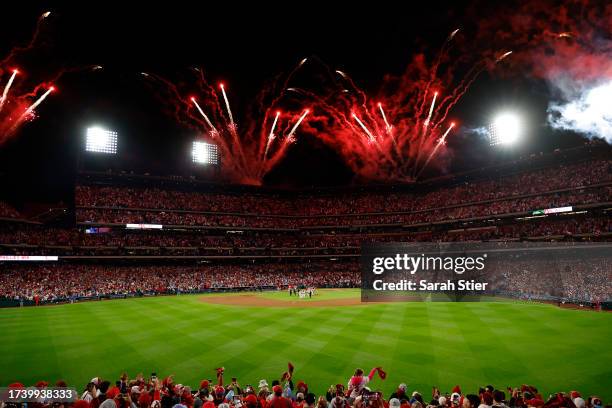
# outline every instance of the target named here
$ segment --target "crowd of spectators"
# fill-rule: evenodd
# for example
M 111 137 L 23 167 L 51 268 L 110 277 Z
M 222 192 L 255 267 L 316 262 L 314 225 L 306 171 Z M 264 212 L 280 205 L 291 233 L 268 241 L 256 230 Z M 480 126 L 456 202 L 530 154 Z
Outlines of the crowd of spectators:
M 126 295 L 203 292 L 210 290 L 219 289 L 265 288 L 272 289 L 303 285 L 311 287 L 358 287 L 360 282 L 358 266 L 356 263 L 314 263 L 292 263 L 274 264 L 171 266 L 166 265 L 128 266 L 90 264 L 29 265 L 0 268 L 0 298 L 16 300 L 36 300 L 40 302 L 56 302 L 74 298 L 100 297 Z
M 87 384 L 74 403 L 52 404 L 41 398 L 33 405 L 39 408 L 53 407 L 62 408 L 297 408 L 529 408 L 608 408 L 597 395 L 583 396 L 579 391 L 560 392 L 544 397 L 536 387 L 524 384 L 519 387 L 496 388 L 492 385 L 484 386 L 470 393 L 464 393 L 458 384 L 446 393 L 434 386 L 430 395 L 411 390 L 405 383 L 399 384 L 396 389 L 387 395 L 374 386 L 377 382 L 374 378 L 376 371 L 383 380 L 387 375 L 382 367 L 373 368 L 368 375 L 361 369 L 356 369 L 348 381 L 332 385 L 326 390 L 316 390 L 304 381 L 293 379 L 293 366 L 289 362 L 289 369 L 269 384 L 266 379 L 261 379 L 252 385 L 241 386 L 238 378 L 233 378 L 228 384 L 223 381 L 224 368 L 217 368 L 217 381 L 204 379 L 192 387 L 177 382 L 172 375 L 161 379 L 156 374 L 147 379 L 141 374 L 130 380 L 125 373 L 113 383 L 100 377 L 94 377 Z M 34 386 L 40 389 L 46 389 L 50 383 L 40 380 Z M 20 383 L 11 383 L 9 389 L 24 389 L 24 385 Z M 55 383 L 55 387 L 68 387 L 67 382 L 60 380 Z
M 611 232 L 612 224 L 606 215 L 591 211 L 583 216 L 549 218 L 525 222 L 516 220 L 518 214 L 527 215 L 538 209 L 612 202 L 612 180 L 609 159 L 553 167 L 510 175 L 499 178 L 437 188 L 427 192 L 361 192 L 330 194 L 298 194 L 294 196 L 280 194 L 192 192 L 153 188 L 136 188 L 80 185 L 76 187 L 76 218 L 81 224 L 76 228 L 62 228 L 5 222 L 0 225 L 0 252 L 14 254 L 32 253 L 85 255 L 114 254 L 223 255 L 272 253 L 290 255 L 317 251 L 321 253 L 349 253 L 365 241 L 460 241 L 512 240 L 529 238 L 568 237 L 585 234 L 596 239 Z M 163 224 L 165 230 L 131 233 L 121 229 L 126 223 Z M 118 224 L 105 234 L 84 234 L 84 227 L 91 224 Z M 0 216 L 16 217 L 19 213 L 0 201 Z M 207 230 L 171 231 L 171 225 L 194 227 Z M 223 228 L 245 229 L 242 234 L 224 234 Z M 489 216 L 501 217 L 491 225 Z M 488 217 L 482 221 L 466 221 L 479 217 Z M 347 234 L 354 226 L 359 232 Z M 269 231 L 249 230 L 266 227 Z
M 172 225 L 245 227 L 266 228 L 300 228 L 322 226 L 351 225 L 410 224 L 428 223 L 447 220 L 469 219 L 477 217 L 515 213 L 523 213 L 540 209 L 573 206 L 612 201 L 612 186 L 589 189 L 547 194 L 523 198 L 506 198 L 483 204 L 466 204 L 449 208 L 443 205 L 437 208 L 407 212 L 394 212 L 388 211 L 384 214 L 362 214 L 315 216 L 304 217 L 292 216 L 278 217 L 247 215 L 199 213 L 182 211 L 91 208 L 77 208 L 77 221 L 88 223 L 115 224 L 142 223 Z
M 612 267 L 608 254 L 603 254 L 604 250 L 591 247 L 564 245 L 544 245 L 537 249 L 532 245 L 525 247 L 507 247 L 504 243 L 490 246 L 474 247 L 489 255 L 484 264 L 484 268 L 480 270 L 476 269 L 466 270 L 459 274 L 444 271 L 439 268 L 429 269 L 421 268 L 414 275 L 410 271 L 395 269 L 375 277 L 391 283 L 407 280 L 444 283 L 448 281 L 464 280 L 487 283 L 487 287 L 481 291 L 459 291 L 449 290 L 445 293 L 452 298 L 457 295 L 498 295 L 514 298 L 547 301 L 596 304 L 612 300 Z M 379 292 L 371 296 L 386 296 L 387 293 Z M 432 248 L 429 244 L 420 250 L 427 250 Z M 463 247 L 459 246 L 450 249 L 458 249 Z M 442 287 L 437 290 L 445 292 Z M 372 282 L 367 282 L 369 288 Z
M 71 298 L 170 293 L 188 293 L 222 289 L 281 289 L 289 286 L 326 287 L 361 287 L 361 278 L 358 257 L 342 261 L 290 262 L 235 264 L 165 265 L 46 264 L 0 267 L 0 298 L 32 300 L 36 298 L 39 302 L 56 302 Z M 529 258 L 509 254 L 506 258 L 490 258 L 481 276 L 473 273 L 458 277 L 462 279 L 478 279 L 488 282 L 487 294 L 504 293 L 515 297 L 540 299 L 559 298 L 591 302 L 612 300 L 612 269 L 607 258 L 577 247 L 573 256 L 562 256 L 571 249 L 564 249 L 560 252 L 542 250 Z M 418 276 L 406 276 L 407 279 L 445 280 L 449 277 L 436 271 L 420 271 Z
M 7 203 L 3 201 L 0 201 L 0 218 L 20 218 L 20 214 L 17 210 Z
M 565 258 L 561 261 L 557 258 L 519 261 L 515 260 L 510 264 L 501 264 L 492 266 L 487 272 L 486 276 L 498 292 L 525 299 L 535 299 L 542 300 L 562 298 L 571 301 L 580 301 L 597 302 L 608 301 L 612 299 L 612 266 L 607 258 L 587 259 L 579 256 L 572 259 Z
M 76 189 L 76 207 L 139 208 L 162 210 L 186 210 L 206 212 L 269 215 L 307 216 L 369 213 L 376 212 L 398 212 L 417 211 L 468 203 L 529 195 L 541 195 L 547 192 L 563 189 L 572 189 L 612 181 L 611 160 L 600 160 L 552 167 L 511 175 L 491 180 L 482 180 L 446 187 L 439 187 L 428 191 L 387 192 L 383 193 L 363 192 L 332 194 L 328 195 L 318 194 L 269 195 L 248 193 L 236 194 L 202 193 L 154 188 L 138 188 L 79 185 Z M 81 219 L 92 218 L 86 212 Z
M 129 254 L 150 255 L 287 255 L 310 254 L 337 254 L 358 253 L 360 245 L 367 242 L 465 241 L 574 239 L 578 236 L 593 240 L 605 239 L 612 231 L 612 218 L 605 216 L 562 217 L 522 221 L 492 226 L 461 228 L 452 225 L 442 229 L 423 227 L 410 230 L 361 232 L 316 234 L 299 232 L 289 233 L 257 232 L 208 234 L 197 231 L 163 230 L 133 231 L 115 227 L 104 233 L 88 234 L 82 229 L 49 227 L 40 225 L 7 224 L 0 231 L 0 252 L 16 255 L 40 254 L 55 255 L 125 255 Z
M 0 254 L 23 255 L 131 256 L 135 255 L 194 256 L 286 256 L 339 255 L 357 257 L 364 242 L 428 242 L 548 239 L 574 239 L 576 235 L 589 240 L 607 239 L 612 230 L 612 221 L 601 208 L 580 214 L 531 219 L 517 216 L 537 209 L 611 202 L 612 192 L 611 160 L 599 160 L 552 167 L 467 183 L 425 190 L 423 186 L 407 192 L 361 192 L 329 194 L 284 194 L 199 192 L 143 187 L 136 188 L 81 185 L 75 188 L 77 227 L 54 227 L 5 221 L 0 224 Z M 54 299 L 70 296 L 91 296 L 172 291 L 201 291 L 223 286 L 234 287 L 248 281 L 246 286 L 268 285 L 278 287 L 295 283 L 294 279 L 308 280 L 316 286 L 333 285 L 338 278 L 345 284 L 359 284 L 355 269 L 351 269 L 348 277 L 335 268 L 336 263 L 328 262 L 316 268 L 285 273 L 286 264 L 231 266 L 222 271 L 213 266 L 199 267 L 128 266 L 121 267 L 62 265 L 63 269 L 41 266 L 26 270 L 16 278 L 27 288 L 25 295 L 7 281 L 0 289 L 5 297 L 40 295 Z M 122 226 L 127 223 L 165 224 L 162 230 L 131 231 Z M 583 292 L 569 288 L 563 293 L 576 295 L 582 298 L 594 293 L 589 283 L 575 280 L 576 288 L 582 284 Z M 84 228 L 92 224 L 118 224 L 99 234 L 86 234 Z M 537 290 L 537 284 L 519 284 L 515 285 L 519 293 Z M 16 216 L 14 210 L 0 201 L 0 215 Z M 457 221 L 497 214 L 496 220 Z M 168 225 L 204 227 L 168 229 Z M 222 228 L 238 227 L 233 232 Z M 330 273 L 314 273 L 331 269 Z M 2 280 L 11 274 L 3 273 Z

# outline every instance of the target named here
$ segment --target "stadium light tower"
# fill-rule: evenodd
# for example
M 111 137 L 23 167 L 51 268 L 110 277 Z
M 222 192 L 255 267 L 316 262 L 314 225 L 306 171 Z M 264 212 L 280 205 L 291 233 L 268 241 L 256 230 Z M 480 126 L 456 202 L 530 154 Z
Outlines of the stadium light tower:
M 216 145 L 207 143 L 200 141 L 194 141 L 192 147 L 192 161 L 197 164 L 209 164 L 218 165 L 218 150 Z
M 89 152 L 112 154 L 117 154 L 117 132 L 104 129 L 100 127 L 91 127 L 87 129 L 85 150 Z
M 503 145 L 509 145 L 514 143 L 522 136 L 523 130 L 523 124 L 521 118 L 516 114 L 512 112 L 504 112 L 497 115 L 489 127 L 490 143 L 493 146 L 502 144 Z

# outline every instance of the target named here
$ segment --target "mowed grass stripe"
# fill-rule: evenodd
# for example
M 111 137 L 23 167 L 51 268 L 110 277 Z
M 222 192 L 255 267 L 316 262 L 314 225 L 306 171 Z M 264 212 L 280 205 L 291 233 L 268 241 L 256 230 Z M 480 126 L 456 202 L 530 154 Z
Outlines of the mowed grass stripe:
M 326 389 L 331 384 L 346 383 L 346 376 L 350 376 L 356 367 L 362 367 L 366 370 L 370 369 L 359 356 L 367 355 L 368 361 L 380 361 L 379 350 L 371 350 L 366 343 L 366 338 L 371 331 L 372 324 L 376 323 L 386 310 L 385 305 L 375 305 L 370 307 L 355 307 L 356 312 L 352 313 L 349 318 L 344 320 L 342 325 L 335 327 L 337 331 L 328 338 L 328 343 L 311 357 L 311 361 L 305 366 L 305 371 L 313 371 L 315 375 L 310 380 L 314 386 Z M 356 358 L 360 361 L 355 362 Z
M 521 335 L 507 336 L 503 338 L 509 348 L 515 349 L 518 356 L 522 358 L 531 369 L 528 374 L 534 377 L 534 381 L 545 381 L 551 378 L 558 378 L 558 391 L 567 388 L 578 388 L 582 390 L 592 389 L 593 385 L 601 382 L 599 375 L 594 373 L 593 368 L 601 365 L 603 361 L 612 361 L 612 353 L 609 346 L 609 331 L 596 322 L 609 313 L 599 313 L 577 310 L 563 310 L 550 305 L 537 305 L 542 308 L 532 314 L 526 309 L 517 303 L 514 314 L 520 323 L 514 322 L 515 329 L 521 331 Z M 564 369 L 560 369 L 560 365 L 571 365 Z M 601 336 L 596 333 L 601 330 Z M 552 362 L 550 356 L 555 356 Z M 549 312 L 543 314 L 543 310 Z
M 457 317 L 470 324 L 460 324 L 463 329 L 464 343 L 470 350 L 471 365 L 480 367 L 480 376 L 472 374 L 472 380 L 477 380 L 481 385 L 488 381 L 498 384 L 503 384 L 506 378 L 515 378 L 523 374 L 527 383 L 540 383 L 539 379 L 534 379 L 528 361 L 523 359 L 524 353 L 512 347 L 506 340 L 510 338 L 516 338 L 515 334 L 506 332 L 500 333 L 496 329 L 497 324 L 492 325 L 480 319 L 478 314 L 470 304 L 465 304 L 461 308 L 461 315 Z M 496 355 L 495 361 L 481 361 L 483 353 L 486 349 L 493 351 Z M 465 377 L 463 381 L 469 381 L 471 377 Z
M 259 367 L 255 367 L 244 375 L 254 378 L 265 375 L 269 378 L 279 378 L 281 372 L 285 370 L 286 363 L 279 367 L 277 361 L 291 361 L 305 370 L 308 358 L 314 354 L 316 350 L 324 348 L 329 342 L 328 338 L 323 336 L 318 337 L 311 334 L 308 328 L 318 326 L 335 326 L 345 316 L 341 313 L 336 313 L 333 308 L 312 308 L 300 310 L 299 316 L 289 316 L 293 324 L 277 329 L 278 333 L 269 337 L 267 341 L 273 341 L 273 337 L 277 336 L 285 340 L 285 344 L 278 347 L 266 347 L 266 343 L 262 343 L 262 347 L 256 347 L 254 354 L 264 359 L 263 372 L 259 372 Z M 242 352 L 242 358 L 254 358 L 250 351 Z
M 299 328 L 300 324 L 299 320 L 281 314 L 279 310 L 275 310 L 267 316 L 259 316 L 258 322 L 250 322 L 249 327 L 237 329 L 232 329 L 233 340 L 228 343 L 221 342 L 215 344 L 212 350 L 218 357 L 215 364 L 228 367 L 241 365 L 250 358 L 253 363 L 249 363 L 248 368 L 256 369 L 259 362 L 268 360 L 266 352 L 273 350 L 280 354 L 285 349 L 291 346 L 291 340 L 284 332 Z M 248 321 L 246 315 L 243 320 Z
M 405 328 L 409 337 L 407 338 L 408 344 L 406 350 L 403 354 L 402 365 L 396 367 L 402 378 L 401 382 L 414 384 L 417 390 L 424 392 L 434 385 L 443 385 L 440 382 L 440 366 L 439 357 L 436 351 L 436 346 L 435 337 L 443 335 L 437 320 L 432 320 L 432 307 L 437 307 L 437 304 L 429 303 L 417 303 L 410 305 L 402 305 L 412 311 L 412 314 L 416 316 L 413 320 L 410 327 Z M 405 370 L 406 365 L 410 370 Z
M 226 342 L 221 341 L 202 351 L 202 355 L 194 357 L 179 364 L 179 369 L 194 366 L 194 362 L 199 359 L 201 360 L 213 354 L 215 358 L 212 362 L 214 366 L 241 366 L 241 370 L 245 371 L 250 368 L 257 372 L 266 372 L 278 374 L 279 370 L 278 360 L 283 358 L 272 358 L 268 353 L 279 352 L 291 346 L 291 340 L 286 333 L 291 330 L 299 329 L 303 322 L 288 315 L 284 310 L 275 308 L 269 309 L 260 309 L 261 312 L 257 314 L 257 318 L 253 319 L 253 313 L 242 316 L 233 316 L 232 312 L 239 310 L 246 314 L 246 308 L 229 308 L 222 316 L 227 319 L 231 316 L 246 322 L 245 326 L 238 330 L 234 329 L 230 332 L 233 336 L 233 340 Z M 322 313 L 320 309 L 309 309 L 311 315 Z M 198 371 L 201 379 L 210 371 Z M 244 346 L 238 350 L 235 345 Z M 288 352 L 287 358 L 287 362 L 291 356 Z M 208 364 L 212 363 L 209 358 Z
M 475 376 L 482 376 L 483 368 L 480 364 L 474 351 L 466 341 L 466 337 L 478 323 L 468 316 L 463 308 L 451 303 L 436 303 L 429 307 L 429 320 L 435 329 L 432 336 L 438 369 L 438 380 L 442 383 L 448 383 L 465 384 L 469 381 L 473 381 Z M 436 324 L 439 322 L 445 322 L 445 324 Z

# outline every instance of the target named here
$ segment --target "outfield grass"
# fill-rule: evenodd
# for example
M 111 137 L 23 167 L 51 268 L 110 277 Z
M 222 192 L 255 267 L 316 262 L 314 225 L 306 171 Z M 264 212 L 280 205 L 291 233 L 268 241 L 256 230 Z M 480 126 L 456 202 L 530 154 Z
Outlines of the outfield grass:
M 382 365 L 389 375 L 386 381 L 376 380 L 371 385 L 388 393 L 402 381 L 428 397 L 432 384 L 447 390 L 459 383 L 464 391 L 476 391 L 478 386 L 493 384 L 499 387 L 528 383 L 536 385 L 545 393 L 578 389 L 587 394 L 598 393 L 608 402 L 612 397 L 612 314 L 563 309 L 548 305 L 517 302 L 485 303 L 398 303 L 335 307 L 303 307 L 282 308 L 241 307 L 203 303 L 200 295 L 147 298 L 0 310 L 0 386 L 17 380 L 29 384 L 41 379 L 54 380 L 61 378 L 80 388 L 95 375 L 114 380 L 125 370 L 131 375 L 154 371 L 161 375 L 175 374 L 178 382 L 195 386 L 202 378 L 214 378 L 214 367 L 224 366 L 228 377 L 237 376 L 241 384 L 256 384 L 261 377 L 270 381 L 286 370 L 287 360 L 296 366 L 295 378 L 305 380 L 316 393 L 323 393 L 331 383 L 345 383 L 357 366 L 367 370 L 376 365 Z M 358 296 L 358 291 L 322 291 L 317 299 Z M 269 298 L 288 299 L 286 292 L 261 294 Z

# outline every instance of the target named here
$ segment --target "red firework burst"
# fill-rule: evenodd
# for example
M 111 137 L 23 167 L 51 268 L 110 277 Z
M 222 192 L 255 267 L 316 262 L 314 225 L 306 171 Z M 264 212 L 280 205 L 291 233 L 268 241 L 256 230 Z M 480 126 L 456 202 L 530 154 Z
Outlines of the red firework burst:
M 219 83 L 217 88 L 207 80 L 201 69 L 195 68 L 196 80 L 188 85 L 189 90 L 185 91 L 174 83 L 156 74 L 142 73 L 146 79 L 155 85 L 156 94 L 163 103 L 165 110 L 179 122 L 198 131 L 201 137 L 209 140 L 218 146 L 224 168 L 224 174 L 233 181 L 248 184 L 261 184 L 264 176 L 284 157 L 288 148 L 296 139 L 296 135 L 304 120 L 310 114 L 310 109 L 280 109 L 282 96 L 274 94 L 274 87 L 265 88 L 256 99 L 258 117 L 248 117 L 241 123 L 235 120 L 231 108 L 229 90 L 225 83 Z
M 41 26 L 50 13 L 46 11 L 39 19 L 33 36 L 29 43 L 24 46 L 14 47 L 5 58 L 0 61 L 0 81 L 7 77 L 0 99 L 0 144 L 4 143 L 8 139 L 16 134 L 20 127 L 25 123 L 36 118 L 36 109 L 56 88 L 49 82 L 42 82 L 37 84 L 28 92 L 24 91 L 19 78 L 21 74 L 20 70 L 14 67 L 15 63 L 14 60 L 20 55 L 28 51 L 32 50 L 35 46 L 41 30 Z M 55 79 L 59 78 L 60 74 L 56 74 Z

